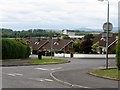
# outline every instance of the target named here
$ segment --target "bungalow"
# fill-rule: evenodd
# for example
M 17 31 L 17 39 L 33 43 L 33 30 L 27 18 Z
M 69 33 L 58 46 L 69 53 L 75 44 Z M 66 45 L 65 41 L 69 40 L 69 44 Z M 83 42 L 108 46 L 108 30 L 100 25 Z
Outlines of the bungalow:
M 44 51 L 42 50 L 48 51 L 52 51 L 50 50 L 54 51 L 58 51 L 62 50 L 66 52 L 69 51 L 69 52 L 73 51 L 73 40 L 59 39 L 53 38 L 55 39 L 44 39 L 36 38 L 32 38 L 28 40 L 29 42 L 30 47 L 34 50 L 40 50 Z
M 103 33 L 99 34 L 94 40 L 93 39 L 94 43 L 98 41 L 99 43 L 99 47 L 98 45 L 99 52 L 100 54 L 104 54 L 106 51 L 106 40 L 105 35 L 106 34 Z M 118 38 L 118 33 L 112 33 L 109 38 L 108 45 L 108 53 L 111 54 L 115 51 L 116 46 Z

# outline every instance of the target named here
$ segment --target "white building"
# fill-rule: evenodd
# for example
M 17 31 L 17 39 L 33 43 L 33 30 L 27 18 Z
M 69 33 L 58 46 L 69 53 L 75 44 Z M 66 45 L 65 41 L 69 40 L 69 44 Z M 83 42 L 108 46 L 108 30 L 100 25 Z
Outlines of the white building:
M 78 36 L 79 35 L 75 35 L 75 32 L 71 32 L 66 29 L 65 29 L 62 31 L 64 35 L 69 35 L 67 36 L 74 39 L 77 38 L 75 39 L 82 38 L 84 37 L 84 35 Z

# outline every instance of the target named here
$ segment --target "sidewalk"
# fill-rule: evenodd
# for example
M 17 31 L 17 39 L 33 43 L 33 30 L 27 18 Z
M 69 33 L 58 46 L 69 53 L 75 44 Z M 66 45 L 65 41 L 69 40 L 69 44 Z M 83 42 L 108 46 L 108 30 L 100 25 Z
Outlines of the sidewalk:
M 27 58 L 29 59 L 17 59 L 13 61 L 12 60 L 8 61 L 2 61 L 2 66 L 26 66 L 30 64 L 26 63 L 34 59 L 30 58 Z

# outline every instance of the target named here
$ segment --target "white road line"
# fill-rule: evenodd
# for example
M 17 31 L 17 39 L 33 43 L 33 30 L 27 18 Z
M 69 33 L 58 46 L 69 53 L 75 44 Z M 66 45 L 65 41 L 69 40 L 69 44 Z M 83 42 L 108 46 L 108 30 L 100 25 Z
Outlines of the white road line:
M 40 68 L 36 68 L 34 69 L 43 70 L 48 71 L 50 69 Z
M 28 79 L 39 81 L 41 82 L 46 81 L 52 82 L 54 80 L 49 79 L 39 78 L 30 78 Z
M 14 74 L 7 74 L 10 76 L 17 76 Z
M 6 75 L 13 76 L 23 76 L 23 74 L 15 73 L 9 73 Z
M 48 79 L 44 79 L 47 81 L 52 82 L 54 80 Z
M 59 67 L 57 68 L 53 68 L 49 69 L 45 68 L 34 68 L 36 69 L 46 71 L 54 70 L 61 69 L 63 67 Z

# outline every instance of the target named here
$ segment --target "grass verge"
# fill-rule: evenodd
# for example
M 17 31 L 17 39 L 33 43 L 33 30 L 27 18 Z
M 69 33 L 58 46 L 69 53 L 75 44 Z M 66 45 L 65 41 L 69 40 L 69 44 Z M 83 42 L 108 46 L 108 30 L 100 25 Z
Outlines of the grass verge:
M 95 70 L 89 71 L 89 75 L 90 74 L 101 77 L 110 79 L 119 80 L 120 80 L 120 76 L 118 75 L 120 75 L 120 71 L 117 70 L 119 69 L 111 69 L 105 70 L 107 69 L 103 69 L 99 70 Z
M 55 59 L 51 58 L 53 59 L 49 58 L 44 58 L 40 59 L 35 59 L 27 63 L 30 64 L 53 64 L 62 63 L 66 63 L 70 61 L 66 60 L 59 59 Z

